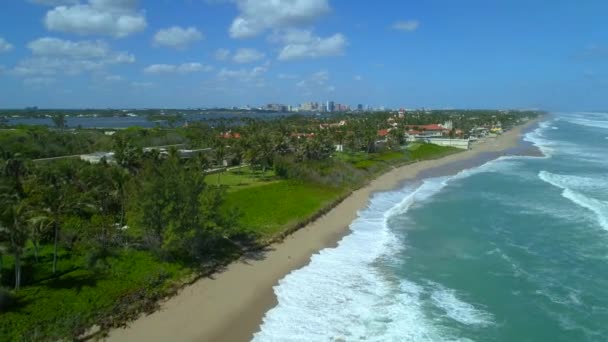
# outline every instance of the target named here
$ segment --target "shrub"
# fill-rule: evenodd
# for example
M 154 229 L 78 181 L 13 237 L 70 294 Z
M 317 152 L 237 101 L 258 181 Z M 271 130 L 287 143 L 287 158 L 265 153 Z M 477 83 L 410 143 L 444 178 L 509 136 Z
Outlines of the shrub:
M 12 293 L 8 290 L 4 288 L 0 288 L 0 312 L 5 312 L 9 310 L 16 302 L 15 298 Z

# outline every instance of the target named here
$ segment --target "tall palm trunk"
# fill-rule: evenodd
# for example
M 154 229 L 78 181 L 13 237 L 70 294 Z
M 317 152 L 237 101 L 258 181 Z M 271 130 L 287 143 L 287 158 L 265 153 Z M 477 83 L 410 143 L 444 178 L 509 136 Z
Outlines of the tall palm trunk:
M 20 253 L 15 253 L 15 289 L 17 292 L 20 288 L 21 282 L 21 257 Z
M 57 259 L 58 239 L 58 228 L 57 223 L 54 223 L 54 246 L 53 261 L 52 270 L 53 274 L 55 274 L 57 269 Z
M 38 245 L 38 241 L 39 240 L 35 239 L 33 241 L 34 249 L 34 253 L 35 261 L 37 264 L 39 260 L 38 257 L 38 251 L 39 247 Z

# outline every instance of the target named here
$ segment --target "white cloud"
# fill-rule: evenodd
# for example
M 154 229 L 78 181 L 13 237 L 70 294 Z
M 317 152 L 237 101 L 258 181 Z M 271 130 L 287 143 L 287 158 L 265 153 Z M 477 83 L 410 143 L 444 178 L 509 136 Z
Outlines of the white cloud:
M 101 71 L 106 67 L 113 64 L 117 64 L 130 63 L 131 59 L 127 56 L 118 58 L 101 60 L 90 60 L 70 59 L 60 58 L 40 57 L 28 58 L 21 61 L 12 69 L 12 73 L 19 76 L 29 76 L 40 75 L 45 76 L 61 74 L 72 75 L 78 75 L 87 72 Z
M 280 60 L 288 60 L 306 58 L 315 58 L 327 56 L 336 56 L 343 55 L 347 44 L 346 38 L 343 34 L 339 33 L 333 35 L 325 38 L 313 35 L 312 31 L 306 30 L 301 30 L 291 29 L 275 36 L 272 40 L 281 42 L 286 45 L 281 49 L 278 58 Z
M 106 75 L 103 79 L 108 82 L 118 82 L 123 80 L 125 79 L 121 76 L 117 75 Z
M 13 49 L 13 45 L 11 44 L 7 41 L 4 38 L 0 37 L 0 53 L 7 52 L 11 51 Z
M 268 65 L 263 65 L 261 66 L 257 66 L 250 69 L 243 69 L 233 70 L 224 68 L 219 71 L 217 76 L 221 80 L 235 80 L 245 82 L 250 82 L 254 81 L 258 82 L 262 81 L 261 78 L 268 70 Z
M 28 2 L 41 5 L 48 6 L 52 6 L 71 5 L 78 4 L 78 0 L 28 0 Z
M 34 77 L 32 78 L 27 78 L 23 80 L 24 85 L 31 87 L 41 87 L 50 85 L 55 83 L 57 81 L 53 78 L 49 77 Z
M 144 73 L 151 74 L 187 74 L 197 72 L 207 72 L 213 70 L 213 66 L 204 65 L 200 63 L 185 63 L 177 65 L 169 64 L 154 64 L 149 66 L 144 69 Z
M 312 74 L 312 75 L 305 79 L 297 83 L 296 82 L 296 86 L 303 88 L 318 87 L 324 86 L 329 80 L 329 72 L 326 70 L 321 70 L 319 71 Z
M 156 86 L 156 84 L 152 82 L 131 82 L 131 87 L 136 89 L 139 90 L 147 89 L 152 88 Z
M 159 46 L 174 48 L 179 49 L 185 49 L 189 45 L 204 38 L 203 34 L 199 30 L 194 27 L 184 28 L 176 26 L 160 30 L 155 34 L 154 39 L 154 45 Z
M 77 4 L 70 6 L 59 6 L 47 12 L 44 20 L 46 28 L 52 31 L 57 31 L 82 35 L 106 35 L 118 38 L 122 38 L 135 33 L 143 31 L 147 25 L 146 19 L 142 12 L 137 11 L 138 0 L 90 0 L 85 4 Z
M 297 79 L 298 77 L 297 75 L 289 74 L 287 74 L 281 73 L 277 75 L 277 78 L 282 79 Z
M 33 55 L 40 57 L 48 57 L 63 58 L 73 60 L 90 60 L 104 64 L 118 64 L 131 63 L 135 62 L 135 57 L 131 54 L 124 52 L 116 52 L 111 50 L 107 43 L 99 40 L 95 41 L 72 41 L 49 37 L 45 37 L 33 41 L 28 44 L 28 48 L 31 50 Z
M 330 76 L 328 70 L 321 70 L 312 74 L 306 78 L 296 83 L 296 88 L 297 86 L 302 95 L 309 97 L 315 95 L 319 95 L 335 91 L 336 89 L 334 85 L 328 84 L 330 80 Z
M 419 26 L 419 22 L 416 20 L 408 20 L 404 21 L 399 21 L 393 24 L 392 27 L 394 30 L 398 30 L 407 32 L 411 32 L 417 30 Z
M 76 41 L 64 40 L 56 38 L 45 37 L 30 42 L 27 46 L 32 52 L 33 57 L 27 58 L 22 60 L 12 69 L 12 73 L 19 76 L 45 76 L 61 74 L 76 75 L 86 72 L 98 72 L 109 66 L 113 65 L 135 63 L 135 57 L 125 52 L 120 52 L 112 51 L 106 43 L 102 41 Z
M 320 17 L 320 16 L 329 12 L 330 8 L 327 0 L 236 0 L 239 11 L 239 15 L 234 19 L 229 30 L 232 38 L 251 38 L 269 29 L 276 29 L 310 24 Z
M 228 49 L 220 48 L 221 49 L 217 49 L 214 54 L 215 59 L 219 61 L 224 61 L 230 57 L 230 52 Z
M 257 61 L 265 57 L 265 54 L 254 49 L 248 48 L 243 48 L 239 49 L 235 52 L 233 57 L 233 61 L 237 63 L 249 63 Z
M 34 55 L 55 56 L 92 58 L 103 57 L 108 55 L 110 50 L 107 44 L 102 41 L 81 41 L 77 42 L 49 37 L 44 37 L 31 42 L 27 45 Z

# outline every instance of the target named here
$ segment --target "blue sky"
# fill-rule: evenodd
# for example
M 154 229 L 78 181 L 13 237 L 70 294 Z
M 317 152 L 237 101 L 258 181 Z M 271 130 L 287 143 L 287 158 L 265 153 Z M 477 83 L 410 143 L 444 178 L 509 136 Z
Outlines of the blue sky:
M 400 0 L 4 0 L 0 12 L 0 108 L 34 106 L 59 108 L 192 107 L 259 105 L 272 102 L 290 104 L 331 99 L 339 103 L 394 107 L 471 108 L 543 108 L 553 110 L 600 110 L 608 108 L 608 1 L 520 0 L 405 1 Z

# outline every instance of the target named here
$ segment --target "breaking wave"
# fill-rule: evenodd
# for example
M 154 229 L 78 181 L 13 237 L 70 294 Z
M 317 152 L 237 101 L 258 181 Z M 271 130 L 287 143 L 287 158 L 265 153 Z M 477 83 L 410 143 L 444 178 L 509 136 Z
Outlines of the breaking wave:
M 459 299 L 453 290 L 434 284 L 426 286 L 402 279 L 394 279 L 373 264 L 380 258 L 390 258 L 404 247 L 388 227 L 387 222 L 390 217 L 405 213 L 415 203 L 427 200 L 440 191 L 452 180 L 467 177 L 475 173 L 468 170 L 451 177 L 440 177 L 426 180 L 417 188 L 407 187 L 398 191 L 380 193 L 373 196 L 368 207 L 358 213 L 358 217 L 350 226 L 352 233 L 342 239 L 336 248 L 325 249 L 314 255 L 309 265 L 286 275 L 274 289 L 279 304 L 265 315 L 259 332 L 254 335 L 254 341 L 294 341 L 357 340 L 380 341 L 392 340 L 421 341 L 454 340 L 449 331 L 427 316 L 423 308 L 430 300 L 432 305 L 444 311 L 447 317 L 462 324 L 483 326 L 491 324 L 492 316 Z
M 562 189 L 562 196 L 579 206 L 589 210 L 595 214 L 598 222 L 603 229 L 608 230 L 608 201 L 606 201 L 592 197 L 588 191 L 597 189 L 598 184 L 602 184 L 601 180 L 584 177 L 554 174 L 543 170 L 538 175 L 540 179 L 558 188 Z

